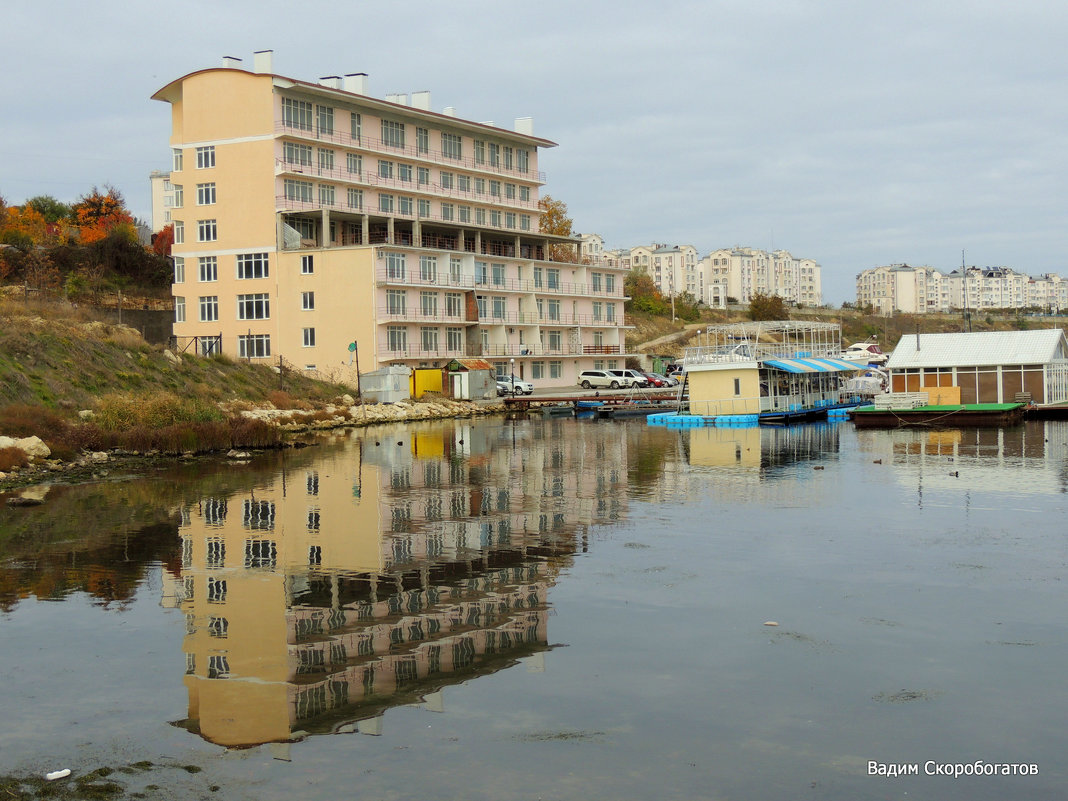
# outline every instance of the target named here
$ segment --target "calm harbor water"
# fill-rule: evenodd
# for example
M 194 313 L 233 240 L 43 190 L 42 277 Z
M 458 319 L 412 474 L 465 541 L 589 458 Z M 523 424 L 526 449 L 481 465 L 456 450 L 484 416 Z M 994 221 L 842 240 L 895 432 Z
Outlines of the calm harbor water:
M 1035 423 L 1009 430 L 856 431 L 849 422 L 780 428 L 665 429 L 643 423 L 529 417 L 383 427 L 326 436 L 313 447 L 258 456 L 246 464 L 186 463 L 149 477 L 110 475 L 91 485 L 51 488 L 40 507 L 0 507 L 0 774 L 31 775 L 69 767 L 76 777 L 106 766 L 129 792 L 154 797 L 296 798 L 441 799 L 1054 799 L 1068 786 L 1064 741 L 1068 537 L 1068 423 Z M 926 772 L 974 763 L 1037 765 L 1037 775 L 947 777 Z M 871 775 L 871 764 L 918 767 L 915 776 Z

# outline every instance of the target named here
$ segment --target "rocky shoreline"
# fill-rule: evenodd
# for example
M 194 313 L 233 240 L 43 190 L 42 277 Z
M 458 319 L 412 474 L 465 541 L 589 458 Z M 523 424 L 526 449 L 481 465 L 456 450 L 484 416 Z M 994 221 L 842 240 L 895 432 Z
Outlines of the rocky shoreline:
M 359 404 L 349 396 L 342 396 L 338 401 L 314 412 L 271 408 L 235 409 L 234 414 L 274 425 L 287 434 L 299 434 L 348 427 L 361 427 L 381 424 L 492 415 L 504 412 L 506 407 L 498 401 L 460 401 L 444 398 L 383 404 Z M 53 459 L 47 446 L 36 436 L 17 439 L 0 436 L 0 447 L 16 447 L 26 453 L 30 464 L 0 474 L 0 494 L 38 484 L 61 482 L 70 483 L 95 480 L 107 477 L 116 465 L 135 469 L 138 464 L 148 466 L 161 458 L 193 458 L 204 455 L 219 455 L 189 453 L 168 455 L 157 452 L 140 453 L 125 450 L 85 453 L 72 462 Z M 8 497 L 6 503 L 11 506 L 32 505 L 40 501 L 34 493 L 23 490 L 20 494 Z

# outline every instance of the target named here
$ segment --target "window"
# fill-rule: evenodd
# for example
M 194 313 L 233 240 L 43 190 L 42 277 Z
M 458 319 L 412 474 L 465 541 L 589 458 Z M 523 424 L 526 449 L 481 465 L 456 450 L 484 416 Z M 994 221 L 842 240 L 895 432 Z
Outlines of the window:
M 462 351 L 463 345 L 463 334 L 462 329 L 456 328 L 446 328 L 447 350 L 453 352 L 457 352 Z
M 495 263 L 492 266 L 492 277 L 493 285 L 498 286 L 503 286 L 505 282 L 504 278 L 505 276 L 505 264 Z
M 522 149 L 516 149 L 517 169 L 520 171 L 525 172 L 529 171 L 529 151 Z
M 311 202 L 312 198 L 312 183 L 308 182 L 291 179 L 285 179 L 284 184 L 284 195 L 287 200 L 293 200 L 305 202 Z
M 423 167 L 417 167 L 417 181 L 419 185 L 428 185 L 429 183 L 430 172 L 429 168 Z
M 604 303 L 597 301 L 599 302 L 593 302 L 592 307 L 592 311 L 593 321 L 598 322 L 602 321 L 603 315 L 603 311 Z
M 528 215 L 520 215 L 519 221 L 520 225 L 520 229 L 527 231 L 531 230 L 531 217 Z
M 407 164 L 398 164 L 397 168 L 398 180 L 411 183 L 412 179 L 412 166 Z
M 534 286 L 538 288 L 542 287 L 543 283 L 543 277 L 544 271 L 542 267 L 533 267 L 533 274 Z
M 494 296 L 492 300 L 493 308 L 493 318 L 502 320 L 505 319 L 506 305 L 506 298 Z
M 175 221 L 174 224 L 173 235 L 174 237 L 173 244 L 184 244 L 184 222 L 180 221 Z
M 314 310 L 315 306 L 315 297 L 314 292 L 310 291 L 302 292 L 302 310 Z
M 363 205 L 363 189 L 347 188 L 347 195 L 348 207 L 354 209 L 362 209 Z
M 200 296 L 199 301 L 200 322 L 218 321 L 218 296 Z
M 605 292 L 609 294 L 614 293 L 615 289 L 615 276 L 610 274 L 605 274 Z
M 437 257 L 432 255 L 424 255 L 420 257 L 420 279 L 425 282 L 436 282 L 437 278 Z
M 470 206 L 458 206 L 458 222 L 469 223 L 471 222 L 471 214 L 472 210 Z
M 422 316 L 437 317 L 438 301 L 438 297 L 436 292 L 428 291 L 424 291 L 420 293 L 420 308 Z
M 422 327 L 420 332 L 421 334 L 421 347 L 424 352 L 433 353 L 438 352 L 439 332 L 437 328 L 427 327 Z
M 446 305 L 446 317 L 460 317 L 462 314 L 462 295 L 455 293 L 447 293 L 445 297 Z
M 429 132 L 427 128 L 416 127 L 416 145 L 418 153 L 425 154 L 429 152 Z
M 548 334 L 548 346 L 551 352 L 560 352 L 562 345 L 562 335 L 560 331 L 550 331 Z
M 175 315 L 174 316 L 175 323 L 182 323 L 186 322 L 186 316 L 185 297 L 175 297 L 174 306 Z
M 334 108 L 320 105 L 316 107 L 318 127 L 320 134 L 333 134 L 334 130 Z
M 555 290 L 560 288 L 560 270 L 558 269 L 551 268 L 547 270 L 547 287 L 551 290 Z
M 403 148 L 405 145 L 405 127 L 403 123 L 383 119 L 381 122 L 381 139 L 383 145 L 391 147 Z
M 172 204 L 172 208 L 181 208 L 184 204 L 184 192 L 183 185 L 173 185 Z
M 312 165 L 312 150 L 311 146 L 292 142 L 285 142 L 283 148 L 283 158 L 286 163 L 308 166 Z
M 593 292 L 601 293 L 602 288 L 602 273 L 592 272 L 591 275 L 591 288 Z
M 312 130 L 312 103 L 288 98 L 282 98 L 283 126 L 302 130 Z
M 485 225 L 486 221 L 486 214 L 485 209 L 481 208 L 475 208 L 475 221 L 476 225 Z
M 182 171 L 183 167 L 183 153 L 181 149 L 177 148 L 172 148 L 172 171 Z
M 380 178 L 391 179 L 394 177 L 394 163 L 387 160 L 378 160 L 378 174 Z
M 301 274 L 308 275 L 314 273 L 314 256 L 311 254 L 301 255 Z
M 200 282 L 213 282 L 218 280 L 217 257 L 212 256 L 198 258 L 199 278 Z
M 489 165 L 495 167 L 500 167 L 500 145 L 493 143 L 489 143 Z
M 457 189 L 462 192 L 469 193 L 471 188 L 471 178 L 467 175 L 461 174 L 457 176 Z
M 442 132 L 442 153 L 443 157 L 458 160 L 462 158 L 462 139 L 460 135 Z
M 315 328 L 302 328 L 303 340 L 303 347 L 315 347 Z
M 530 188 L 526 186 L 519 186 L 519 197 L 520 201 L 525 202 L 529 202 L 531 197 Z
M 451 172 L 442 171 L 439 173 L 440 179 L 440 185 L 442 189 L 452 189 L 454 185 L 454 174 Z
M 511 170 L 513 167 L 513 148 L 509 146 L 505 146 L 502 151 L 504 168 Z
M 444 221 L 450 221 L 454 220 L 455 214 L 455 206 L 451 203 L 441 203 L 441 219 Z
M 450 281 L 454 284 L 459 284 L 461 280 L 462 266 L 462 260 L 460 257 L 452 256 L 450 258 Z
M 501 212 L 497 210 L 490 210 L 490 225 L 494 227 L 501 227 Z
M 506 199 L 514 200 L 516 197 L 516 184 L 506 183 L 505 186 L 505 195 Z
M 398 280 L 404 280 L 406 275 L 406 258 L 404 253 L 390 252 L 387 255 L 387 275 L 389 279 Z
M 350 114 L 350 135 L 353 140 L 357 142 L 360 142 L 362 134 L 362 118 L 360 113 L 352 112 Z
M 501 182 L 496 180 L 490 180 L 489 185 L 490 193 L 491 197 L 495 197 L 499 198 L 501 195 Z
M 358 175 L 362 174 L 362 154 L 347 153 L 346 156 L 346 165 L 348 173 Z
M 429 200 L 423 199 L 418 199 L 418 216 L 422 218 L 426 218 L 430 216 L 431 212 L 431 204 Z
M 335 203 L 335 187 L 331 185 L 319 185 L 319 204 L 326 206 L 333 206 Z
M 477 177 L 474 180 L 474 187 L 476 195 L 481 195 L 485 194 L 486 186 L 485 178 Z
M 391 315 L 402 315 L 406 313 L 406 291 L 392 289 L 386 291 L 387 309 L 387 313 Z
M 615 318 L 615 304 L 609 303 L 605 305 L 605 318 L 607 322 L 614 322 Z
M 481 140 L 474 140 L 473 144 L 474 150 L 474 155 L 475 163 L 480 165 L 485 163 L 485 142 Z
M 269 262 L 267 253 L 254 253 L 252 254 L 241 254 L 237 255 L 237 279 L 257 279 L 269 277 Z
M 269 319 L 270 315 L 269 302 L 269 295 L 266 293 L 258 293 L 254 294 L 240 294 L 237 296 L 238 320 L 250 320 Z
M 561 319 L 560 314 L 560 301 L 558 300 L 552 299 L 547 301 L 548 319 L 552 321 L 558 321 Z
M 208 242 L 217 240 L 217 228 L 215 219 L 198 220 L 198 242 Z
M 318 148 L 318 165 L 320 170 L 333 170 L 335 165 L 335 154 L 333 150 L 330 149 Z
M 558 378 L 562 377 L 563 368 L 561 361 L 549 361 L 550 378 Z
M 398 213 L 402 215 L 413 215 L 413 198 L 409 196 L 400 196 L 398 199 Z
M 475 262 L 475 284 L 486 284 L 488 279 L 488 265 L 484 262 Z
M 174 257 L 174 283 L 184 283 L 185 279 L 185 257 Z
M 486 319 L 488 316 L 487 296 L 476 296 L 476 302 L 480 319 Z M 484 339 L 488 337 L 488 331 L 484 330 L 482 332 Z
M 516 214 L 512 212 L 506 212 L 504 216 L 506 228 L 514 229 L 516 226 Z
M 538 361 L 531 362 L 531 379 L 536 380 L 544 378 L 544 362 Z
M 389 351 L 394 352 L 407 352 L 407 333 L 406 329 L 400 326 L 388 326 L 387 331 L 387 343 Z
M 388 213 L 392 213 L 394 210 L 394 196 L 390 194 L 380 194 L 378 198 L 379 200 L 379 211 Z
M 214 146 L 196 147 L 197 163 L 197 169 L 211 168 L 215 167 L 215 150 Z
M 255 334 L 251 335 L 242 335 L 238 337 L 238 345 L 239 357 L 248 359 L 253 358 L 267 358 L 271 356 L 270 347 L 270 336 L 266 334 Z

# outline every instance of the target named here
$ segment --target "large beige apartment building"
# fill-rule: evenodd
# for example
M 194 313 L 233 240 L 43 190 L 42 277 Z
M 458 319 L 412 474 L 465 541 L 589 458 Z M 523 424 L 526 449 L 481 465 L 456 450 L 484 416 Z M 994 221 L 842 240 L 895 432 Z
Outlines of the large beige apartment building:
M 624 367 L 623 272 L 611 264 L 584 265 L 549 261 L 550 245 L 578 245 L 578 240 L 539 232 L 539 150 L 556 144 L 533 135 L 530 117 L 517 119 L 513 130 L 460 118 L 452 108 L 431 112 L 429 92 L 372 98 L 365 73 L 302 81 L 275 74 L 270 50 L 255 53 L 251 71 L 238 58 L 225 58 L 222 67 L 197 71 L 169 83 L 153 96 L 172 107 L 171 221 L 174 225 L 174 335 L 180 348 L 277 363 L 280 357 L 297 368 L 354 383 L 356 364 L 364 371 L 387 365 L 437 367 L 462 358 L 488 359 L 498 372 L 555 385 L 573 383 L 581 369 Z
M 869 306 L 878 314 L 948 312 L 960 310 L 983 310 L 1036 308 L 1056 313 L 1068 307 L 1068 282 L 1056 274 L 1047 274 L 1035 278 L 1006 267 L 963 267 L 945 274 L 931 267 L 897 264 L 877 267 L 862 271 L 856 278 L 857 306 Z
M 785 250 L 767 251 L 746 247 L 736 247 L 714 251 L 701 260 L 700 270 L 706 277 L 706 292 L 703 299 L 709 306 L 722 308 L 731 302 L 748 304 L 754 295 L 778 296 L 787 302 L 808 306 L 822 305 L 821 266 L 813 260 L 795 257 Z

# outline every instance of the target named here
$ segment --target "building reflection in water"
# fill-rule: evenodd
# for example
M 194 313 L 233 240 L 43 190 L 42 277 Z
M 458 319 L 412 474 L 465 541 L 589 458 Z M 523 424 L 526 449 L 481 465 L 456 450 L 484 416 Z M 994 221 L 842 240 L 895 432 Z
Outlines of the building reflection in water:
M 385 708 L 421 701 L 440 705 L 440 688 L 507 667 L 548 649 L 548 589 L 576 552 L 584 549 L 588 526 L 621 517 L 627 454 L 626 440 L 608 425 L 571 437 L 560 428 L 575 421 L 502 421 L 498 424 L 452 422 L 356 433 L 300 467 L 287 467 L 253 490 L 205 499 L 181 512 L 182 565 L 164 602 L 184 610 L 188 718 L 179 723 L 210 741 L 230 747 L 289 741 L 310 733 L 353 730 L 375 733 Z
M 841 423 L 823 423 L 787 426 L 703 427 L 683 430 L 688 452 L 687 461 L 691 468 L 690 482 L 700 481 L 704 493 L 738 502 L 783 504 L 798 500 L 802 495 L 809 497 L 819 484 L 812 481 L 827 460 L 838 458 Z M 707 472 L 715 473 L 714 480 L 708 481 Z
M 1006 428 L 929 429 L 905 428 L 890 430 L 857 430 L 859 448 L 893 468 L 886 478 L 908 486 L 916 485 L 928 489 L 960 489 L 963 483 L 968 489 L 985 492 L 1023 494 L 1068 492 L 1068 421 L 1028 421 L 1022 425 Z

